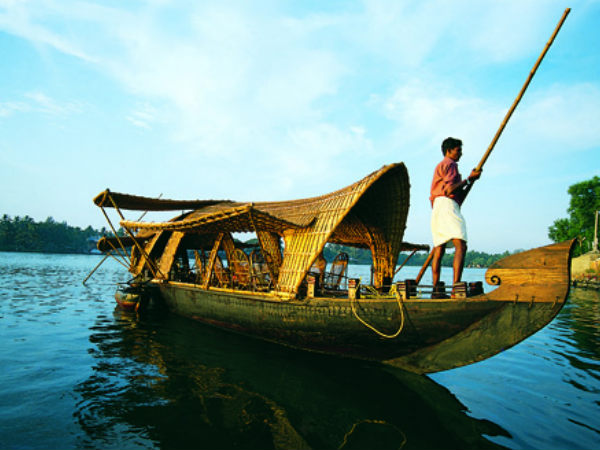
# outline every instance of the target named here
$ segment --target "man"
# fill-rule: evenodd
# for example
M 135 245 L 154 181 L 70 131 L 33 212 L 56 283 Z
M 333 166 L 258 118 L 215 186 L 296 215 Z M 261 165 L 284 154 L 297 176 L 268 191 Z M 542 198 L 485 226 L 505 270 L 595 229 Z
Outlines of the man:
M 445 252 L 446 245 L 451 242 L 455 248 L 455 253 L 453 263 L 453 281 L 454 285 L 460 282 L 462 274 L 467 246 L 467 240 L 466 223 L 461 213 L 460 208 L 472 183 L 480 177 L 481 171 L 473 170 L 467 179 L 462 180 L 457 163 L 462 155 L 462 140 L 449 137 L 443 141 L 442 146 L 443 160 L 436 166 L 432 180 L 430 200 L 433 208 L 432 212 L 431 225 L 433 240 L 432 274 L 434 287 L 433 298 L 444 298 L 443 288 L 440 282 L 441 262 Z

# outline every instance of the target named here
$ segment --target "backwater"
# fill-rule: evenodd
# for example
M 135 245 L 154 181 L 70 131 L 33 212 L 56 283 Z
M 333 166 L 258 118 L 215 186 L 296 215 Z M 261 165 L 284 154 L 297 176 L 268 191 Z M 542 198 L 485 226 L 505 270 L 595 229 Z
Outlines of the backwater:
M 81 282 L 102 257 L 94 255 L 59 255 L 0 253 L 0 449 L 94 448 L 99 449 L 431 449 L 506 448 L 517 449 L 600 449 L 600 292 L 575 289 L 561 312 L 547 327 L 520 344 L 484 362 L 427 376 L 418 376 L 381 365 L 294 350 L 209 327 L 168 313 L 153 310 L 141 317 L 116 309 L 114 298 L 115 283 L 128 280 L 126 270 L 114 261 L 106 261 L 84 287 Z M 486 269 L 465 269 L 465 281 L 482 280 Z M 368 266 L 350 266 L 350 275 L 369 279 Z M 418 267 L 403 268 L 401 278 L 415 278 Z M 443 278 L 448 282 L 452 269 L 443 268 Z

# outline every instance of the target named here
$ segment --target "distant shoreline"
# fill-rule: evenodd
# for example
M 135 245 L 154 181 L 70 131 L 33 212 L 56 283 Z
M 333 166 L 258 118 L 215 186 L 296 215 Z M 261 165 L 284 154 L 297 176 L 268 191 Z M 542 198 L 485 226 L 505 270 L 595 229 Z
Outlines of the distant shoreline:
M 5 214 L 0 220 L 0 251 L 26 253 L 99 255 L 96 244 L 100 237 L 111 234 L 106 229 L 96 230 L 89 226 L 84 229 L 71 226 L 64 222 L 56 222 L 51 216 L 43 222 L 36 222 L 29 216 L 13 218 Z M 348 253 L 350 264 L 371 266 L 371 253 L 368 249 L 349 247 L 336 244 L 327 244 L 324 249 L 324 257 L 330 264 L 339 252 Z M 485 268 L 502 258 L 512 254 L 507 251 L 500 254 L 489 254 L 482 252 L 468 251 L 465 258 L 465 267 L 478 268 Z M 419 252 L 411 257 L 410 261 L 406 262 L 406 266 L 422 266 L 427 258 L 427 253 Z M 442 260 L 442 265 L 448 267 L 452 265 L 453 253 L 447 253 Z M 400 253 L 397 264 L 401 264 L 409 253 Z
M 0 253 L 25 254 L 55 255 L 73 255 L 96 256 L 100 256 L 104 257 L 107 254 L 96 252 L 74 252 L 70 251 L 58 252 L 46 252 L 38 250 L 10 250 L 0 249 Z M 370 267 L 372 263 L 351 261 L 350 260 L 349 264 L 356 266 Z M 407 263 L 404 267 L 421 267 L 423 263 Z M 483 267 L 483 266 L 478 267 L 465 265 L 465 268 L 480 269 L 484 269 L 488 266 Z M 443 266 L 446 267 L 452 267 L 452 260 L 450 259 L 448 263 L 445 260 Z M 328 260 L 328 264 L 332 263 Z

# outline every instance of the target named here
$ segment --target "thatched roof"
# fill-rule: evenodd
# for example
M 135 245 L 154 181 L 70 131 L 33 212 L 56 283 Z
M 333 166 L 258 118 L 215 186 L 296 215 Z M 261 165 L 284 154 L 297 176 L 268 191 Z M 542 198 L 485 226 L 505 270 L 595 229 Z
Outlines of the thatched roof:
M 259 230 L 267 230 L 282 233 L 287 229 L 306 227 L 314 219 L 314 215 L 303 217 L 304 221 L 297 221 L 293 222 L 269 213 L 269 209 L 253 203 L 241 203 L 225 202 L 208 206 L 189 213 L 179 220 L 161 222 L 122 221 L 121 225 L 130 229 L 153 230 L 187 231 L 197 233 L 236 232 L 249 232 Z
M 144 197 L 114 192 L 107 189 L 97 195 L 93 200 L 96 205 L 100 207 L 116 207 L 127 210 L 152 211 L 168 211 L 198 209 L 207 206 L 219 203 L 227 203 L 227 200 L 175 200 Z
M 372 251 L 375 274 L 375 284 L 382 284 L 385 277 L 392 276 L 398 253 L 403 249 L 411 248 L 411 244 L 402 243 L 409 206 L 409 193 L 410 187 L 407 170 L 402 162 L 384 166 L 355 183 L 342 189 L 319 197 L 279 202 L 239 202 L 208 200 L 187 202 L 183 201 L 149 199 L 109 192 L 117 205 L 157 210 L 171 206 L 181 209 L 186 205 L 196 209 L 168 222 L 144 222 L 122 221 L 121 225 L 130 229 L 137 229 L 146 233 L 152 231 L 180 231 L 188 233 L 211 234 L 225 231 L 230 232 L 265 231 L 273 232 L 283 237 L 285 245 L 283 262 L 279 271 L 278 289 L 284 292 L 295 293 L 310 267 L 327 242 L 331 242 L 368 248 Z M 94 199 L 97 205 L 111 206 L 105 191 Z

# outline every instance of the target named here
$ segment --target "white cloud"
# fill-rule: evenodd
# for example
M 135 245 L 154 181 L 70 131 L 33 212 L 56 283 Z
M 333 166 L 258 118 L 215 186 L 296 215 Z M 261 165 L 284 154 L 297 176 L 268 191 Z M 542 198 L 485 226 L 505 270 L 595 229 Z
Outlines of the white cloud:
M 547 156 L 585 151 L 597 147 L 600 140 L 600 129 L 596 123 L 600 113 L 600 89 L 596 84 L 582 83 L 573 85 L 558 84 L 531 90 L 519 105 L 507 125 L 497 144 L 497 148 L 501 148 L 502 158 L 497 158 L 489 174 L 497 175 L 520 172 L 542 154 Z M 454 136 L 464 140 L 467 158 L 474 158 L 472 150 L 481 156 L 490 143 L 510 107 L 491 98 L 475 97 L 452 88 L 450 84 L 436 83 L 431 80 L 411 80 L 394 91 L 389 98 L 377 100 L 385 115 L 396 123 L 394 138 L 412 151 L 408 158 L 419 159 L 413 155 L 428 152 L 433 148 L 438 148 L 442 139 L 448 136 Z
M 535 2 L 493 2 L 484 6 L 465 1 L 445 2 L 394 3 L 373 0 L 364 2 L 364 11 L 360 13 L 317 14 L 295 17 L 263 8 L 257 13 L 246 4 L 202 4 L 183 10 L 167 3 L 156 2 L 132 12 L 86 3 L 65 4 L 51 1 L 28 7 L 28 3 L 16 4 L 0 17 L 0 24 L 10 31 L 94 63 L 145 102 L 159 102 L 168 106 L 152 113 L 153 119 L 171 124 L 173 140 L 187 143 L 195 151 L 233 155 L 242 151 L 258 135 L 272 136 L 272 140 L 284 139 L 286 130 L 314 126 L 315 130 L 330 119 L 319 102 L 338 94 L 344 77 L 355 76 L 361 61 L 350 61 L 339 48 L 345 46 L 364 47 L 402 65 L 419 66 L 439 47 L 453 47 L 456 53 L 473 48 L 490 60 L 512 57 L 524 51 L 522 43 L 538 33 L 542 14 L 523 14 L 530 26 L 515 26 L 515 11 L 550 10 Z M 445 133 L 464 134 L 470 129 L 476 129 L 498 114 L 497 108 L 474 97 L 443 92 L 446 87 L 430 75 L 434 88 L 400 75 L 401 86 L 385 104 L 385 114 L 402 124 L 403 133 L 409 130 L 411 135 L 430 134 L 432 129 Z M 70 21 L 70 34 L 52 32 L 51 19 L 57 17 Z M 126 118 L 136 126 L 150 127 L 149 118 L 137 111 Z M 340 32 L 336 40 L 318 42 L 319 33 L 325 30 Z M 177 18 L 176 24 L 166 28 L 162 19 L 165 14 Z M 260 143 L 267 148 L 280 145 L 262 138 Z M 498 39 L 500 30 L 512 30 L 502 39 Z M 441 97 L 426 94 L 437 90 Z
M 0 12 L 0 29 L 12 34 L 22 37 L 33 42 L 37 45 L 42 44 L 50 46 L 66 54 L 92 62 L 94 60 L 69 38 L 62 36 L 57 32 L 53 31 L 50 26 L 38 23 L 52 18 L 53 12 L 52 2 L 43 2 L 39 4 L 35 4 L 25 1 L 5 1 L 0 6 L 5 10 Z M 48 18 L 47 13 L 50 13 Z
M 488 63 L 500 63 L 512 61 L 532 53 L 540 53 L 563 11 L 560 2 L 549 2 L 545 0 L 527 0 L 479 2 L 475 4 L 467 0 L 463 4 L 464 12 L 475 9 L 475 14 L 466 14 L 461 16 L 464 20 L 456 21 L 455 25 L 460 31 L 459 35 L 478 56 Z
M 186 32 L 182 35 L 167 32 L 160 24 L 160 11 L 143 15 L 144 19 L 125 13 L 114 20 L 115 11 L 106 12 L 109 23 L 98 13 L 95 18 L 102 29 L 109 33 L 108 40 L 113 43 L 107 50 L 95 52 L 101 70 L 105 70 L 129 91 L 140 97 L 168 105 L 162 118 L 155 115 L 156 120 L 171 121 L 172 138 L 179 142 L 186 142 L 190 150 L 227 157 L 245 151 L 256 135 L 273 136 L 274 142 L 261 137 L 263 148 L 254 147 L 258 158 L 282 145 L 278 142 L 287 130 L 316 120 L 319 124 L 322 115 L 315 103 L 325 96 L 335 94 L 341 77 L 345 72 L 343 65 L 332 52 L 305 44 L 306 32 L 315 30 L 314 20 L 303 30 L 299 23 L 288 20 L 284 17 L 258 17 L 243 9 L 210 5 L 190 11 Z M 128 119 L 137 126 L 149 126 L 148 120 L 141 120 L 140 114 L 129 114 Z
M 16 113 L 40 113 L 50 115 L 63 115 L 76 114 L 81 112 L 83 108 L 81 103 L 74 101 L 60 101 L 52 98 L 40 91 L 32 91 L 23 94 L 24 100 L 4 102 L 0 103 L 0 117 L 6 117 L 14 115 Z
M 62 115 L 82 112 L 82 106 L 77 102 L 60 102 L 39 91 L 33 91 L 24 94 L 25 98 L 31 100 L 32 109 L 39 112 L 52 115 Z
M 452 20 L 459 12 L 453 8 L 446 8 L 443 2 L 391 2 L 383 0 L 364 0 L 364 11 L 354 17 L 348 17 L 345 27 L 340 27 L 343 33 L 347 34 L 347 40 L 354 41 L 353 45 L 359 48 L 364 47 L 369 55 L 376 55 L 387 63 L 402 70 L 421 66 L 435 48 L 439 41 L 447 32 Z M 439 9 L 447 9 L 448 14 L 441 13 Z
M 471 148 L 481 148 L 489 138 L 494 125 L 499 123 L 499 119 L 502 115 L 502 109 L 484 99 L 467 95 L 456 89 L 452 89 L 450 85 L 438 84 L 432 80 L 425 81 L 414 79 L 399 87 L 389 98 L 382 100 L 381 108 L 388 118 L 397 122 L 396 134 L 402 137 L 403 141 L 409 143 L 413 141 L 426 143 L 425 148 L 437 148 L 443 138 L 450 136 L 459 137 Z
M 7 117 L 12 115 L 17 112 L 22 112 L 30 110 L 30 106 L 23 102 L 13 101 L 5 102 L 0 103 L 0 117 Z
M 158 113 L 157 109 L 149 103 L 147 102 L 139 106 L 128 115 L 127 114 L 126 119 L 136 126 L 141 128 L 148 129 L 152 129 L 152 124 L 157 121 Z
M 600 129 L 598 122 L 600 115 L 600 88 L 597 84 L 586 83 L 567 85 L 557 83 L 549 88 L 536 91 L 528 100 L 515 127 L 518 134 L 523 135 L 533 142 L 552 153 L 571 152 L 597 147 L 600 142 Z
M 544 0 L 501 0 L 478 2 L 470 0 L 402 2 L 391 2 L 384 0 L 364 0 L 364 13 L 356 19 L 358 28 L 368 32 L 357 34 L 370 53 L 378 55 L 404 70 L 408 67 L 421 69 L 431 62 L 431 56 L 446 58 L 448 62 L 470 59 L 480 64 L 507 62 L 526 55 L 541 46 L 549 36 L 551 28 L 558 20 L 561 12 L 561 4 Z

